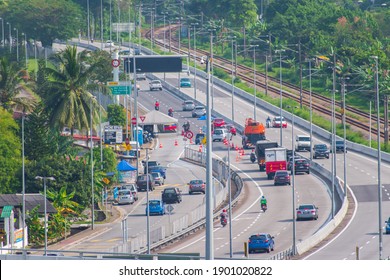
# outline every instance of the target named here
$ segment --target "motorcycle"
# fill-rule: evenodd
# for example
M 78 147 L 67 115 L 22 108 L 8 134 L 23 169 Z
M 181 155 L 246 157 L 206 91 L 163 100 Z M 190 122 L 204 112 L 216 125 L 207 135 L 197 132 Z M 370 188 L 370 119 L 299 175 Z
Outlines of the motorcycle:
M 173 111 L 168 111 L 168 116 L 173 117 Z
M 256 160 L 256 157 L 254 153 L 252 152 L 250 155 L 250 160 L 253 164 Z
M 221 223 L 222 227 L 225 227 L 227 224 L 227 219 L 225 218 L 221 218 Z
M 266 212 L 267 208 L 267 205 L 265 204 L 261 204 L 261 208 L 263 212 Z

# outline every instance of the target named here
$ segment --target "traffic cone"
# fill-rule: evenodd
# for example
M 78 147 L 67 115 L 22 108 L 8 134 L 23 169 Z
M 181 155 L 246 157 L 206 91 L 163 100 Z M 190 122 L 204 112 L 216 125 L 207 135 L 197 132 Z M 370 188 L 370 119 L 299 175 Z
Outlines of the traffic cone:
M 232 141 L 231 146 L 231 148 L 234 149 L 234 143 Z
M 199 145 L 199 150 L 197 151 L 202 152 L 202 145 Z
M 174 146 L 178 146 L 178 144 L 177 140 L 175 140 L 174 145 Z
M 241 148 L 241 156 L 244 156 L 245 154 L 244 150 L 245 149 Z
M 159 145 L 159 148 L 163 148 L 163 146 L 161 142 Z
M 190 140 L 190 144 L 193 144 L 193 141 L 191 137 Z

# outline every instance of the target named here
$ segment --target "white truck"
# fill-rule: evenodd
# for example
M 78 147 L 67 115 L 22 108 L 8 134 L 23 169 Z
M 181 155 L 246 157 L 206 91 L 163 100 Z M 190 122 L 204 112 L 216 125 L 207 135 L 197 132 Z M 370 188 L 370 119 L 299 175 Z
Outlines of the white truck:
M 311 145 L 311 140 L 310 136 L 306 135 L 296 135 L 296 139 L 295 150 L 298 151 L 310 151 Z

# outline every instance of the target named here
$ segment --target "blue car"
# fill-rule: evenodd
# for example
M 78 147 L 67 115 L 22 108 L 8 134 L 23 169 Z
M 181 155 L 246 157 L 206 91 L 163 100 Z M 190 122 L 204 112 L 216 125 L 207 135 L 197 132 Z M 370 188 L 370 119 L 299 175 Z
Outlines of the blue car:
M 191 84 L 191 80 L 188 78 L 181 78 L 180 81 L 180 87 L 189 87 L 193 86 Z
M 388 221 L 386 221 L 386 225 L 385 230 L 386 234 L 390 234 L 390 218 L 389 216 Z
M 160 200 L 154 199 L 156 200 L 149 200 L 149 207 L 146 207 L 146 208 L 145 212 L 147 216 L 148 214 L 148 210 L 149 212 L 150 210 L 149 215 L 164 215 L 165 213 L 165 204 Z
M 150 173 L 155 172 L 159 172 L 164 179 L 166 179 L 166 168 L 165 168 L 161 166 L 151 166 L 153 167 L 149 167 L 149 171 Z
M 274 250 L 274 237 L 267 233 L 261 233 L 250 236 L 250 237 L 248 241 L 248 249 L 249 253 L 253 253 L 257 251 L 265 251 L 268 253 Z

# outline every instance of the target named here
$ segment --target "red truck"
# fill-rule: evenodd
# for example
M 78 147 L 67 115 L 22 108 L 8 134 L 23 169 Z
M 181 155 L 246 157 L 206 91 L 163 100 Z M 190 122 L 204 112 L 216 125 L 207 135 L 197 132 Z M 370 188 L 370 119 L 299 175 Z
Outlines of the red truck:
M 287 170 L 287 149 L 282 147 L 277 147 L 279 148 L 273 148 L 265 149 L 265 161 L 266 171 L 267 177 L 269 180 L 274 178 L 276 171 L 281 170 Z

